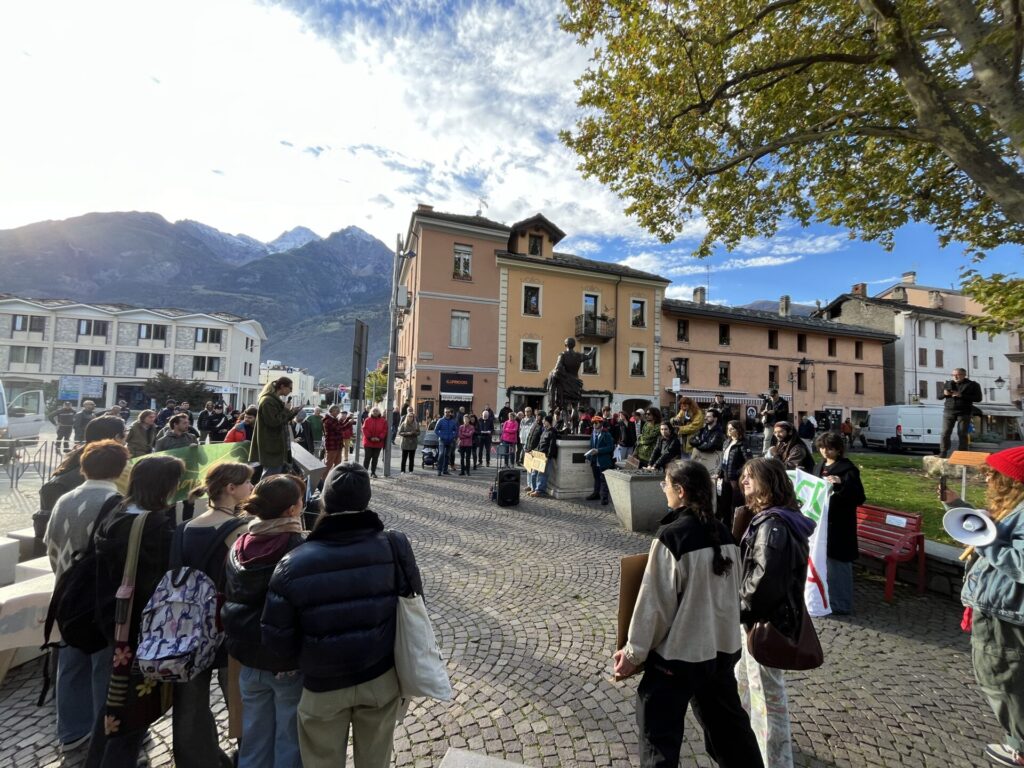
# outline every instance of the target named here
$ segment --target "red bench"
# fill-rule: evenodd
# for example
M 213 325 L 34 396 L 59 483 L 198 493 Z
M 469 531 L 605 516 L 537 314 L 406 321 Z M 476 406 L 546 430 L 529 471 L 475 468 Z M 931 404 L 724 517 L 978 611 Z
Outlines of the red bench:
M 924 536 L 921 531 L 922 519 L 921 515 L 870 505 L 863 505 L 857 508 L 857 530 L 860 554 L 884 561 L 886 577 L 884 600 L 892 603 L 897 564 L 912 561 L 916 555 L 918 562 L 918 594 L 923 594 L 925 587 L 925 557 Z

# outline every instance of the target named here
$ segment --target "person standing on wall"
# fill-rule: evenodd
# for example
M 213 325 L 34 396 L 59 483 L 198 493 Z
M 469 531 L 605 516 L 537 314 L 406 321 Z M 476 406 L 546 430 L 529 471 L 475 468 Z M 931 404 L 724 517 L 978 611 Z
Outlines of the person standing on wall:
M 268 383 L 261 392 L 251 442 L 249 461 L 259 463 L 263 468 L 263 477 L 284 473 L 291 461 L 290 447 L 292 440 L 289 424 L 296 413 L 302 410 L 302 405 L 290 407 L 290 395 L 294 384 L 290 378 L 283 376 Z
M 960 450 L 969 450 L 968 432 L 974 405 L 983 399 L 982 391 L 978 383 L 967 378 L 967 371 L 963 368 L 957 368 L 952 371 L 952 379 L 946 382 L 943 390 L 944 408 L 942 433 L 940 443 L 940 456 L 945 458 L 949 455 L 951 431 L 956 425 Z
M 762 454 L 768 457 L 774 435 L 774 425 L 779 422 L 788 421 L 788 403 L 779 396 L 778 390 L 773 388 L 769 392 L 769 398 L 765 400 L 761 413 L 761 421 L 764 432 L 764 442 Z

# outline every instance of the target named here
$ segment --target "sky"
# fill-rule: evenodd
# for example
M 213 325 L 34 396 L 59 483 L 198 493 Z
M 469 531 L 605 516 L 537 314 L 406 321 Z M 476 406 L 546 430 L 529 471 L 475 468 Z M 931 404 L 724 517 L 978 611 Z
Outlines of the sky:
M 736 249 L 699 261 L 690 256 L 704 229 L 700 218 L 689 222 L 678 241 L 662 245 L 624 214 L 624 202 L 597 181 L 582 178 L 573 154 L 557 140 L 577 114 L 574 80 L 585 69 L 589 53 L 558 28 L 558 0 L 177 0 L 173 3 L 8 0 L 0 9 L 0 230 L 97 211 L 155 211 L 172 221 L 186 218 L 267 241 L 300 224 L 324 236 L 352 224 L 393 246 L 417 203 L 430 203 L 439 211 L 482 215 L 509 224 L 541 212 L 568 234 L 557 250 L 656 272 L 674 281 L 666 295 L 689 299 L 695 286 L 709 286 L 709 300 L 735 305 L 789 294 L 795 302 L 827 301 L 861 281 L 879 291 L 913 269 L 922 285 L 955 285 L 966 260 L 959 245 L 940 250 L 933 230 L 921 224 L 899 230 L 894 251 L 850 239 L 844 229 L 784 225 L 776 238 L 747 240 Z M 982 271 L 1019 272 L 1021 250 L 1007 247 L 989 256 Z

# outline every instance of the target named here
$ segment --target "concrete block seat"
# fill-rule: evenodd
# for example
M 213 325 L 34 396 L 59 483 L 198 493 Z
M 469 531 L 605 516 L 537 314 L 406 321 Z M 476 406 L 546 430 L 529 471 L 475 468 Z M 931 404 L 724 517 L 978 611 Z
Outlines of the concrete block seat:
M 524 764 L 491 757 L 466 750 L 450 748 L 439 764 L 439 768 L 504 768 L 510 766 L 520 766 Z

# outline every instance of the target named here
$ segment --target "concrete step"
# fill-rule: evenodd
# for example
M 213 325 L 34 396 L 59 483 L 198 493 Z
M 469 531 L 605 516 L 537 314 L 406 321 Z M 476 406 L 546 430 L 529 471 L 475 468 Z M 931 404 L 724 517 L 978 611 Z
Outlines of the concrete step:
M 465 750 L 450 748 L 440 763 L 438 768 L 501 768 L 511 766 L 521 766 L 524 764 L 486 756 L 486 755 Z
M 16 569 L 15 581 L 19 582 L 52 573 L 51 565 L 48 557 L 44 556 L 37 558 L 21 562 L 17 564 Z
M 6 586 L 15 582 L 16 578 L 16 570 L 20 555 L 20 542 L 15 539 L 7 537 L 0 537 L 0 587 Z
M 7 537 L 18 541 L 19 545 L 19 562 L 33 559 L 35 548 L 35 531 L 33 527 L 29 527 L 7 533 Z

